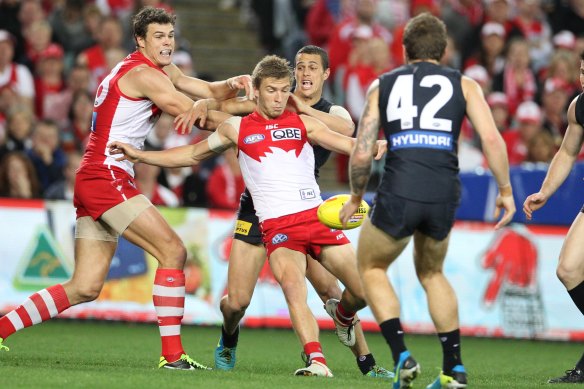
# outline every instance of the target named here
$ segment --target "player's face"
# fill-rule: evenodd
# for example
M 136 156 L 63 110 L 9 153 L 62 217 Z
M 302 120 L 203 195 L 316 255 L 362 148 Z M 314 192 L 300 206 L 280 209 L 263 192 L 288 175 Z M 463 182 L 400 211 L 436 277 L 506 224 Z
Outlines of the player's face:
M 291 85 L 288 78 L 279 79 L 273 78 L 267 78 L 261 81 L 260 88 L 256 91 L 258 98 L 258 107 L 260 114 L 270 119 L 276 118 L 284 112 L 290 92 Z
M 171 63 L 171 56 L 174 50 L 175 41 L 174 38 L 174 27 L 170 24 L 153 24 L 148 25 L 146 38 L 138 38 L 138 44 L 142 53 L 158 66 L 163 67 Z
M 328 77 L 330 73 L 330 69 L 324 69 L 322 64 L 321 57 L 317 54 L 311 54 L 301 53 L 296 58 L 295 75 L 296 85 L 295 94 L 299 95 L 306 98 L 319 97 L 321 96 L 324 82 Z

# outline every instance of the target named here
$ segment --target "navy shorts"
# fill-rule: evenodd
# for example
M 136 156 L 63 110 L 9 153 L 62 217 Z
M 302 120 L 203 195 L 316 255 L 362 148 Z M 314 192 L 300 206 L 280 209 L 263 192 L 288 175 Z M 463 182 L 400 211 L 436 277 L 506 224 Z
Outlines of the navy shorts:
M 455 213 L 459 203 L 458 201 L 443 203 L 427 203 L 409 200 L 389 193 L 378 193 L 370 212 L 370 217 L 372 224 L 394 238 L 399 239 L 410 236 L 416 231 L 418 231 L 436 240 L 440 241 L 446 238 L 453 226 L 455 219 Z
M 234 238 L 254 245 L 262 244 L 262 236 L 259 225 L 259 220 L 256 214 L 252 198 L 247 189 L 241 195 L 233 239 Z

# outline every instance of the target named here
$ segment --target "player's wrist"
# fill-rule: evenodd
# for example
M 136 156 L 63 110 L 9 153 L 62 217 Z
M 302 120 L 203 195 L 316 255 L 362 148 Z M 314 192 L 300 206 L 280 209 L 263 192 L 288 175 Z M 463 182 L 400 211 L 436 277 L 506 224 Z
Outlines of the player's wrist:
M 499 185 L 499 194 L 502 196 L 512 196 L 512 187 L 510 183 L 503 185 Z

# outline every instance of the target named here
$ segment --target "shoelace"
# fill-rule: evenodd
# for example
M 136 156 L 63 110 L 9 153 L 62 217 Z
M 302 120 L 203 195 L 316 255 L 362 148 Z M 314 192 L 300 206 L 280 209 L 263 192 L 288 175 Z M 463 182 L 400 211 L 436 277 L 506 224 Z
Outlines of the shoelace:
M 3 341 L 0 337 L 0 350 L 10 351 L 8 350 L 10 350 L 8 346 L 2 344 Z
M 385 375 L 390 373 L 389 371 L 384 368 L 377 365 L 375 365 L 370 369 L 376 374 L 383 374 Z
M 207 370 L 210 369 L 206 366 L 199 363 L 195 361 L 187 355 L 185 354 L 183 354 L 180 359 L 186 362 L 190 365 L 194 367 L 195 367 L 195 369 Z
M 231 349 L 227 348 L 224 347 L 223 350 L 220 351 L 219 355 L 221 358 L 225 358 L 225 359 L 227 363 L 231 363 L 232 358 Z

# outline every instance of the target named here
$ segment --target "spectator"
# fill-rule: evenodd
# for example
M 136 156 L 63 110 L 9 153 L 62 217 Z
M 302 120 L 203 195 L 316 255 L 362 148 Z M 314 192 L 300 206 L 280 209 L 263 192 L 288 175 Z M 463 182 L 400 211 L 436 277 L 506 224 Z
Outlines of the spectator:
M 54 98 L 59 99 L 59 94 L 65 89 L 63 52 L 62 48 L 55 44 L 52 44 L 40 53 L 35 67 L 35 77 L 34 81 L 35 87 L 35 112 L 38 118 L 43 119 L 50 119 L 59 122 L 63 122 L 66 118 L 68 107 L 58 106 L 50 101 Z M 48 107 L 53 107 L 52 111 L 48 111 Z
M 545 131 L 541 131 L 534 135 L 532 139 L 528 142 L 528 148 L 526 162 L 539 163 L 550 163 L 554 156 L 556 152 L 556 147 L 554 139 L 551 134 Z
M 394 62 L 395 66 L 400 66 L 404 64 L 404 52 L 402 43 L 405 26 L 408 20 L 406 19 L 392 30 L 392 41 L 390 45 L 391 55 Z M 439 2 L 432 0 L 411 0 L 410 3 L 409 15 L 412 18 L 422 13 L 427 12 L 431 13 L 436 16 L 439 16 L 440 10 L 437 4 Z
M 185 75 L 195 77 L 196 73 L 193 63 L 192 56 L 188 51 L 184 50 L 179 50 L 173 53 L 173 62 Z
M 51 45 L 57 45 L 51 42 L 52 33 L 52 29 L 47 20 L 41 20 L 32 23 L 24 32 L 26 51 L 27 63 L 33 72 L 40 55 Z
M 456 45 L 463 54 L 465 58 L 473 47 L 474 42 L 468 37 L 472 37 L 474 30 L 482 24 L 483 20 L 483 6 L 481 1 L 471 0 L 443 0 L 441 10 L 441 18 L 447 26 L 448 33 L 454 38 Z
M 238 210 L 240 197 L 245 188 L 245 184 L 241 172 L 238 160 L 234 150 L 227 150 L 219 159 L 219 161 L 211 173 L 206 186 L 207 197 L 211 208 L 219 209 Z
M 73 152 L 71 151 L 83 152 L 88 141 L 91 127 L 91 123 L 93 112 L 93 97 L 88 91 L 76 91 L 73 96 L 71 105 L 68 114 L 68 123 L 61 135 L 62 148 L 66 152 Z
M 339 0 L 316 0 L 315 2 L 308 12 L 305 24 L 305 29 L 307 33 L 310 44 L 322 47 L 327 47 L 331 35 L 330 33 L 335 27 L 347 14 L 347 1 Z
M 29 158 L 23 153 L 19 151 L 15 151 L 6 155 L 0 162 L 0 197 L 6 197 L 24 199 L 40 198 L 40 187 L 35 169 Z
M 14 57 L 15 37 L 6 30 L 0 30 L 0 89 L 4 87 L 11 87 L 16 94 L 17 103 L 19 101 L 33 108 L 34 90 L 33 78 L 29 70 L 23 65 L 13 62 Z
M 500 91 L 506 94 L 508 98 L 509 110 L 512 115 L 515 114 L 518 105 L 523 101 L 533 100 L 537 93 L 537 86 L 535 77 L 530 67 L 529 46 L 527 41 L 522 38 L 515 38 L 510 41 L 507 52 L 505 65 L 502 71 L 494 77 L 492 89 L 495 91 Z
M 575 51 L 558 50 L 553 54 L 548 67 L 544 73 L 543 72 L 544 79 L 551 78 L 561 79 L 565 84 L 570 97 L 575 96 L 581 89 L 579 78 L 580 59 L 579 58 Z
M 477 64 L 483 66 L 487 71 L 490 78 L 493 78 L 494 76 L 502 71 L 505 63 L 503 53 L 505 46 L 506 33 L 503 25 L 493 22 L 488 22 L 481 27 L 480 44 L 474 53 L 465 62 L 465 68 Z
M 87 28 L 83 16 L 83 11 L 85 4 L 85 0 L 66 0 L 61 7 L 55 8 L 49 17 L 49 21 L 52 27 L 56 41 L 63 47 L 67 56 L 66 61 L 73 60 L 80 52 L 94 44 L 93 38 Z
M 487 71 L 482 65 L 476 64 L 465 68 L 464 75 L 476 81 L 481 87 L 485 96 L 489 94 L 491 89 L 491 80 Z
M 542 11 L 541 0 L 515 0 L 516 6 L 516 16 L 512 20 L 512 25 L 518 29 L 529 44 L 529 53 L 533 68 L 536 72 L 546 65 L 552 53 L 553 49 L 551 38 L 551 29 Z
M 353 39 L 358 28 L 362 30 L 369 28 L 371 32 L 371 36 L 378 37 L 384 40 L 389 47 L 392 41 L 392 36 L 390 32 L 379 23 L 375 21 L 376 7 L 376 0 L 356 0 L 355 14 L 347 17 L 333 30 L 329 44 L 329 51 L 331 76 L 334 80 L 337 77 L 336 72 L 341 69 L 344 72 L 348 62 L 350 54 L 354 46 Z M 339 78 L 342 82 L 343 77 Z M 361 34 L 360 31 L 357 35 Z
M 120 21 L 114 17 L 105 17 L 100 22 L 97 34 L 94 38 L 98 43 L 81 52 L 76 61 L 78 65 L 86 66 L 90 70 L 91 78 L 90 90 L 94 92 L 98 86 L 108 73 L 111 68 L 108 64 L 106 58 L 106 52 L 111 49 L 118 49 L 125 53 L 125 49 L 122 47 L 123 31 Z M 117 59 L 114 63 L 120 62 Z
M 520 104 L 515 115 L 516 126 L 513 130 L 502 133 L 503 138 L 506 144 L 510 165 L 517 165 L 525 161 L 527 157 L 528 149 L 529 144 L 536 134 L 542 132 L 542 114 L 538 105 L 531 101 L 527 101 Z
M 345 75 L 343 84 L 345 99 L 345 105 L 354 121 L 358 121 L 365 103 L 366 94 L 369 86 L 379 75 L 389 70 L 392 64 L 390 57 L 390 51 L 385 41 L 380 38 L 373 38 L 370 28 L 365 28 L 367 32 L 365 36 L 359 37 L 360 28 L 355 31 L 355 43 Z
M 5 142 L 3 146 L 0 146 L 0 160 L 7 153 L 15 151 L 25 152 L 30 148 L 32 143 L 30 138 L 35 120 L 34 114 L 32 112 L 26 105 L 13 105 L 9 111 L 7 118 Z
M 52 184 L 63 179 L 63 171 L 66 161 L 66 156 L 60 146 L 59 131 L 57 124 L 49 120 L 42 120 L 35 125 L 32 136 L 32 146 L 27 152 L 28 156 L 34 165 L 41 188 L 42 193 Z
M 500 92 L 491 92 L 487 97 L 487 102 L 491 110 L 496 126 L 501 133 L 508 131 L 509 125 L 509 120 L 508 101 L 507 97 L 504 93 Z
M 50 185 L 44 193 L 44 198 L 51 200 L 67 200 L 72 201 L 73 199 L 76 171 L 79 167 L 82 158 L 80 152 L 73 152 L 68 154 L 67 155 L 67 162 L 64 168 L 63 174 L 64 178 Z
M 565 131 L 567 127 L 567 109 L 570 97 L 568 85 L 561 78 L 550 78 L 545 81 L 542 96 L 542 108 L 544 120 L 543 127 L 551 134 L 557 145 L 561 143 Z

